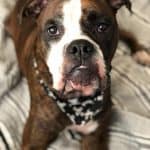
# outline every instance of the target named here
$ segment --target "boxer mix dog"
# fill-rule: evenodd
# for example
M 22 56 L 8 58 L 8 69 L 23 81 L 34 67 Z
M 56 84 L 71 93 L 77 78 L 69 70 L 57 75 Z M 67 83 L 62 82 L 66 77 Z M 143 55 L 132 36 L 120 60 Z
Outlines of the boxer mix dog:
M 109 119 L 111 106 L 110 85 L 110 80 L 111 62 L 117 46 L 118 38 L 118 28 L 116 18 L 117 10 L 124 5 L 131 11 L 131 4 L 129 0 L 18 0 L 15 8 L 6 21 L 6 29 L 12 37 L 16 47 L 19 64 L 21 71 L 27 77 L 31 98 L 31 107 L 29 117 L 25 126 L 23 137 L 22 150 L 45 150 L 51 142 L 53 142 L 61 131 L 66 128 L 81 134 L 82 138 L 81 143 L 81 150 L 104 150 L 108 148 L 105 142 L 106 133 L 105 132 L 106 128 L 109 123 Z

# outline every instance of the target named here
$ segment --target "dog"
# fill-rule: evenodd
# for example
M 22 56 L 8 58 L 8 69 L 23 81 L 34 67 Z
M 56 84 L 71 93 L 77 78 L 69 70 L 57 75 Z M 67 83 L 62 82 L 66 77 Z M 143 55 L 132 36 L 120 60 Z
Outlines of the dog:
M 118 9 L 125 5 L 131 11 L 131 2 L 127 0 L 65 0 L 19 0 L 18 1 L 14 10 L 8 18 L 6 22 L 6 29 L 14 41 L 16 48 L 19 65 L 22 72 L 27 77 L 31 98 L 31 107 L 29 117 L 25 126 L 23 137 L 22 150 L 28 150 L 32 149 L 41 150 L 45 150 L 57 137 L 60 132 L 67 127 L 70 130 L 78 132 L 82 134 L 81 147 L 82 150 L 103 150 L 108 149 L 104 139 L 106 135 L 105 131 L 109 123 L 110 111 L 112 104 L 111 100 L 110 87 L 111 81 L 110 77 L 111 67 L 111 62 L 115 53 L 119 36 L 116 15 Z

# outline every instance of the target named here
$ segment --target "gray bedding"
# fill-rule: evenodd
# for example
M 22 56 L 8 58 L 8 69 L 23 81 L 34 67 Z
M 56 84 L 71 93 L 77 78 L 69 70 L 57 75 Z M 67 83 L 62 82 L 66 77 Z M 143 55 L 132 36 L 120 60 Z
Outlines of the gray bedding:
M 113 61 L 112 80 L 112 95 L 114 106 L 112 112 L 111 124 L 108 130 L 109 150 L 150 150 L 150 68 L 142 66 L 136 63 L 130 56 L 128 48 L 122 43 L 119 43 L 118 49 L 115 57 Z M 11 41 L 2 41 L 3 34 L 3 17 L 4 16 L 0 15 L 0 84 L 0 150 L 4 150 L 8 149 L 13 150 L 20 150 L 21 137 L 25 121 L 27 117 L 30 103 L 30 99 L 27 86 L 26 79 L 22 78 L 20 80 L 18 71 L 17 64 L 14 52 L 12 52 L 13 46 L 7 44 Z M 137 36 L 141 42 L 145 44 L 149 49 L 150 45 L 150 0 L 133 0 L 133 9 L 134 13 L 132 16 L 123 8 L 118 16 L 120 24 L 129 30 L 132 30 Z M 79 141 L 72 139 L 67 130 L 61 133 L 58 139 L 50 146 L 49 150 L 79 150 Z M 2 0 L 0 0 L 0 8 L 5 8 L 4 4 L 9 2 Z M 11 47 L 11 52 L 7 50 Z M 10 7 L 6 7 L 7 10 Z

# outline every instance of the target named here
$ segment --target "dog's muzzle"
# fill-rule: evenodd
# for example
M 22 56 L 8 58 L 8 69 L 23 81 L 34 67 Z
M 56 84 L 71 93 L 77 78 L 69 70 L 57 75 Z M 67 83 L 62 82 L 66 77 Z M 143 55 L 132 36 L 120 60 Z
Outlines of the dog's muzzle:
M 38 79 L 40 84 L 49 97 L 54 100 L 62 111 L 63 112 L 67 115 L 73 124 L 80 125 L 84 125 L 90 121 L 92 120 L 96 120 L 96 119 L 100 114 L 103 110 L 104 100 L 103 101 L 104 93 L 104 88 L 107 81 L 102 75 L 105 71 L 103 70 L 104 66 L 102 58 L 98 55 L 97 57 L 97 53 L 98 47 L 96 50 L 96 47 L 90 42 L 86 40 L 82 39 L 78 40 L 76 40 L 71 42 L 67 47 L 65 50 L 64 57 L 64 62 L 62 66 L 63 73 L 62 74 L 62 78 L 59 86 L 64 87 L 60 89 L 62 90 L 55 88 L 55 89 L 49 85 L 48 84 L 42 76 L 38 68 L 38 64 L 36 58 L 34 58 L 34 68 L 37 78 Z
M 37 58 L 34 58 L 33 63 L 33 67 L 35 71 L 36 77 L 39 82 L 39 83 L 46 93 L 49 98 L 54 100 L 62 112 L 64 112 L 68 117 L 73 124 L 78 125 L 84 125 L 90 121 L 92 120 L 96 120 L 103 110 L 103 102 L 104 104 L 103 98 L 104 94 L 102 90 L 97 90 L 94 95 L 90 96 L 82 96 L 74 98 L 67 99 L 62 96 L 59 92 L 54 89 L 50 88 L 49 86 L 44 79 L 40 74 L 40 70 L 38 69 L 38 65 L 36 59 Z
M 62 85 L 64 86 L 62 91 L 63 95 L 65 95 L 69 98 L 77 97 L 81 95 L 84 96 L 89 96 L 93 95 L 98 88 L 100 88 L 102 79 L 101 73 L 105 72 L 100 70 L 105 67 L 99 63 L 101 62 L 103 63 L 102 57 L 101 59 L 99 55 L 98 57 L 98 48 L 95 47 L 93 43 L 89 42 L 88 40 L 80 39 L 79 40 L 75 40 L 70 43 L 67 47 L 64 54 L 64 59 L 62 75 L 63 80 L 61 81 L 65 84 Z

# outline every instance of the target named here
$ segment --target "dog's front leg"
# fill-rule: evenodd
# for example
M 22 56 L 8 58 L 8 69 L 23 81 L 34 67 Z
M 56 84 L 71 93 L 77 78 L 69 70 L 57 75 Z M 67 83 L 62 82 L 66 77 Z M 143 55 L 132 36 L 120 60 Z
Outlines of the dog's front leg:
M 105 135 L 98 136 L 98 134 L 94 133 L 90 135 L 84 137 L 81 144 L 81 150 L 108 150 L 108 143 L 106 139 Z
M 108 150 L 108 136 L 106 131 L 106 127 L 105 129 L 100 127 L 95 131 L 95 132 L 89 135 L 84 136 L 81 143 L 81 150 Z
M 99 121 L 99 127 L 95 130 L 97 131 L 95 131 L 89 135 L 85 135 L 82 140 L 81 143 L 81 150 L 108 150 L 108 127 L 110 123 L 111 112 L 109 109 L 106 113 L 101 116 L 102 117 Z
M 59 110 L 54 102 L 49 99 L 42 99 L 44 100 L 37 103 L 37 104 L 33 103 L 31 104 L 31 108 L 29 117 L 25 126 L 23 137 L 22 150 L 46 150 L 46 149 L 50 143 L 54 141 L 58 135 L 69 123 L 69 121 L 63 113 Z M 32 103 L 34 101 L 33 99 Z

